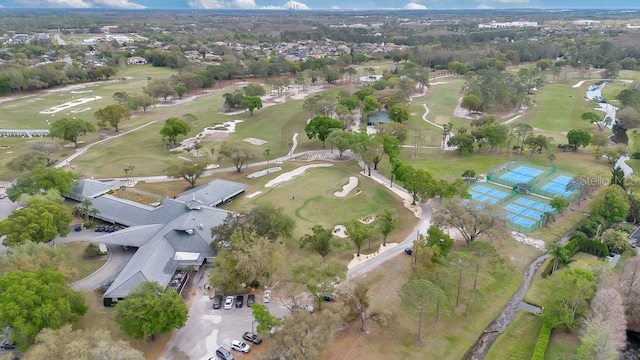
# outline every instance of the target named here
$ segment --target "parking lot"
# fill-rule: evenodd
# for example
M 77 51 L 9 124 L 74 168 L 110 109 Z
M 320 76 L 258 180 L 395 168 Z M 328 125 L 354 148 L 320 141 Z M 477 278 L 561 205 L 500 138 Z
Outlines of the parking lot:
M 186 326 L 175 331 L 164 355 L 161 359 L 170 360 L 207 360 L 213 356 L 215 360 L 215 352 L 218 347 L 223 346 L 229 350 L 232 340 L 241 340 L 244 332 L 251 331 L 253 325 L 255 333 L 255 325 L 250 308 L 246 306 L 246 294 L 244 298 L 243 308 L 236 308 L 234 303 L 233 308 L 229 310 L 212 308 L 212 300 L 203 288 L 203 284 L 199 284 L 195 294 L 187 301 L 191 302 L 188 320 Z M 277 296 L 277 291 L 273 292 L 270 304 L 265 304 L 273 315 L 283 317 L 288 315 L 290 311 L 282 306 Z M 268 335 L 262 344 L 258 345 L 247 355 L 234 351 L 232 353 L 236 359 L 250 359 L 255 358 L 254 354 L 269 342 Z M 256 296 L 256 303 L 262 304 L 262 291 L 257 291 Z

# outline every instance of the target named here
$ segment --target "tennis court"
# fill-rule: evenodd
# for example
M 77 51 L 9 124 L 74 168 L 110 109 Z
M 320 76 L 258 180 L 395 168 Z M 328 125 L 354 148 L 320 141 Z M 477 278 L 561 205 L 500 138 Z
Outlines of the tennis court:
M 523 197 L 518 197 L 520 198 L 516 199 L 514 203 L 530 208 L 544 212 L 552 212 L 554 209 L 550 205 L 531 200 Z
M 482 202 L 486 203 L 493 204 L 497 203 L 499 200 L 492 197 L 477 193 L 477 192 L 472 191 L 468 191 L 468 192 L 473 199 Z
M 531 218 L 538 220 L 542 218 L 543 214 L 534 210 L 517 205 L 513 203 L 505 206 L 505 210 Z
M 509 213 L 508 213 L 504 215 L 506 219 L 516 225 L 521 226 L 525 228 L 529 228 L 538 222 L 536 221 L 513 214 Z
M 566 191 L 566 186 L 573 180 L 570 176 L 560 175 L 543 186 L 539 189 L 562 196 L 570 196 L 575 190 Z
M 487 186 L 481 185 L 477 185 L 473 187 L 472 186 L 471 190 L 496 198 L 501 199 L 507 198 L 509 195 L 509 193 L 498 190 Z
M 535 178 L 540 175 L 544 173 L 544 170 L 537 169 L 522 165 L 521 165 L 513 169 L 509 170 L 508 172 L 500 176 L 499 179 L 511 182 L 515 184 L 522 183 L 528 183 Z

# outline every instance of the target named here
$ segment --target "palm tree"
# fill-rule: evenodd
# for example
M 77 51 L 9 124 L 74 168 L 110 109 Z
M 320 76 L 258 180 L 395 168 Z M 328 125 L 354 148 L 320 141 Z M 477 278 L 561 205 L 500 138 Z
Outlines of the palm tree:
M 549 253 L 554 257 L 554 261 L 551 274 L 557 270 L 560 265 L 565 266 L 573 261 L 569 255 L 570 255 L 565 247 L 560 244 L 554 243 L 549 250 Z

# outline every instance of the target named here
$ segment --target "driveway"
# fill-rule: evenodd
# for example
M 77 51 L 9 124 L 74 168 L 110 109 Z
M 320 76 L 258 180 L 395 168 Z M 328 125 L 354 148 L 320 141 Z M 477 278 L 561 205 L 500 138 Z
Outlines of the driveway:
M 129 261 L 137 249 L 131 248 L 125 250 L 123 246 L 109 246 L 109 259 L 102 267 L 92 274 L 70 285 L 71 288 L 77 291 L 84 292 L 97 289 L 108 281 L 113 280 L 119 274 Z
M 186 325 L 174 332 L 168 344 L 164 355 L 160 360 L 206 360 L 215 356 L 215 350 L 222 346 L 230 350 L 231 340 L 242 340 L 243 333 L 251 330 L 255 326 L 250 308 L 246 306 L 246 294 L 245 297 L 245 306 L 228 310 L 212 308 L 212 301 L 202 287 L 207 281 L 205 276 L 198 285 L 196 294 L 191 297 L 190 302 L 189 316 Z M 270 303 L 266 304 L 271 314 L 280 317 L 289 315 L 289 310 L 281 306 L 275 291 Z M 262 303 L 262 292 L 257 292 L 256 297 L 256 303 Z M 233 354 L 236 359 L 242 359 L 243 355 L 234 351 Z M 268 339 L 265 339 L 263 343 L 255 347 L 264 347 Z

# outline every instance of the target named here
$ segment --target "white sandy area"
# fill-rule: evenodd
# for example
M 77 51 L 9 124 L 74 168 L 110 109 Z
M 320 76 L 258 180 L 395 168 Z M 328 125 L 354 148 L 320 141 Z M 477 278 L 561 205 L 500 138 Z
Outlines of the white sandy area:
M 346 230 L 346 227 L 343 225 L 339 224 L 334 227 L 333 232 L 332 232 L 334 236 L 341 238 L 343 238 L 343 239 L 348 237 Z
M 437 82 L 429 83 L 429 86 L 438 85 L 448 84 L 448 82 L 444 82 L 440 81 L 441 82 Z
M 318 167 L 330 167 L 334 164 L 326 163 L 321 163 L 319 164 L 311 164 L 300 167 L 292 171 L 284 173 L 273 179 L 268 182 L 265 186 L 267 188 L 273 187 L 281 183 L 289 181 L 298 176 L 302 174 L 308 169 Z
M 96 96 L 94 97 L 89 97 L 77 99 L 61 104 L 40 112 L 42 114 L 52 114 L 80 105 L 97 100 L 102 99 L 102 96 Z
M 583 81 L 580 81 L 571 87 L 575 88 L 578 88 L 584 84 L 585 82 L 585 80 L 581 80 Z
M 173 106 L 177 105 L 184 104 L 191 102 L 197 98 L 196 96 L 186 97 L 188 98 L 178 99 L 173 99 L 167 102 L 161 103 L 154 105 L 156 107 L 164 107 Z
M 246 196 L 248 198 L 252 198 L 262 193 L 262 191 L 257 191 L 255 192 L 254 192 Z
M 92 90 L 77 90 L 75 91 L 70 91 L 70 93 L 75 94 L 90 93 L 94 91 Z
M 366 255 L 361 254 L 360 258 L 356 256 L 358 254 L 354 254 L 354 257 L 350 262 L 346 268 L 350 269 L 357 265 L 375 257 L 386 251 L 387 251 L 393 248 L 399 244 L 397 243 L 388 243 L 384 246 L 383 247 L 381 243 L 379 250 L 374 253 Z
M 521 233 L 515 232 L 510 233 L 515 240 L 515 241 L 523 244 L 531 246 L 544 251 L 546 247 L 545 242 L 541 240 L 532 238 L 525 235 Z
M 336 197 L 346 197 L 358 184 L 358 178 L 353 176 L 352 175 L 349 179 L 348 183 L 344 185 L 342 190 L 337 192 L 333 192 Z
M 194 137 L 186 139 L 181 142 L 181 145 L 171 150 L 183 150 L 186 148 L 190 148 L 195 142 L 203 140 L 213 136 L 221 137 L 225 137 L 234 132 L 238 123 L 243 122 L 243 120 L 232 120 L 224 123 L 215 125 L 211 127 L 208 127 Z
M 263 145 L 267 143 L 267 141 L 261 139 L 253 138 L 246 138 L 242 141 L 244 141 L 253 145 L 257 145 L 258 146 Z

